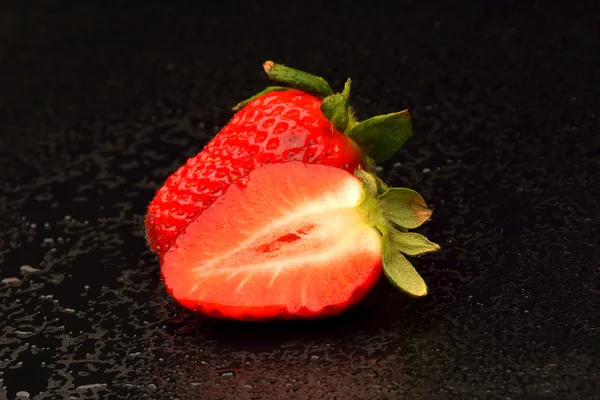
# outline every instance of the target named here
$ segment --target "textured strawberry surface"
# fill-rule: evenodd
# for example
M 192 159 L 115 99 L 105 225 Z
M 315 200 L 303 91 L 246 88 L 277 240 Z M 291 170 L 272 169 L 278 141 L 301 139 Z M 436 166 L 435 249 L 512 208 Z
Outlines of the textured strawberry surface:
M 245 176 L 259 166 L 295 160 L 309 163 L 335 166 L 351 172 L 360 164 L 360 150 L 351 140 L 336 130 L 320 111 L 321 99 L 296 89 L 280 92 L 271 92 L 256 99 L 244 107 L 205 147 L 200 153 L 190 159 L 167 179 L 166 183 L 157 192 L 149 207 L 145 222 L 148 240 L 152 249 L 160 256 L 168 250 L 181 231 L 185 227 L 225 192 L 231 183 Z
M 338 314 L 360 301 L 381 275 L 381 237 L 367 222 L 365 213 L 359 205 L 363 198 L 362 185 L 355 176 L 341 169 L 325 166 L 292 162 L 261 167 L 250 173 L 249 177 L 233 184 L 226 193 L 185 228 L 172 247 L 163 257 L 161 269 L 167 290 L 184 306 L 213 316 L 246 320 L 280 318 L 311 318 Z

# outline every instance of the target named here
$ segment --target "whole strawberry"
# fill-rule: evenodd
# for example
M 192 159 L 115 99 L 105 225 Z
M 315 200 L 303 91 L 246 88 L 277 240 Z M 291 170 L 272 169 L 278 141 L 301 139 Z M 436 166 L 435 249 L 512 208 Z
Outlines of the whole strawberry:
M 346 83 L 343 92 L 335 94 L 324 79 L 278 64 L 268 61 L 263 66 L 270 79 L 289 86 L 272 86 L 236 106 L 234 110 L 239 110 L 228 124 L 195 156 L 191 158 L 171 176 L 158 191 L 149 206 L 145 221 L 148 241 L 152 250 L 161 258 L 169 249 L 185 227 L 223 195 L 232 183 L 246 176 L 252 171 L 264 165 L 293 161 L 330 166 L 343 169 L 351 173 L 359 167 L 369 171 L 373 161 L 382 161 L 392 156 L 412 134 L 411 120 L 407 111 L 374 117 L 361 122 L 356 121 L 348 102 L 350 79 Z

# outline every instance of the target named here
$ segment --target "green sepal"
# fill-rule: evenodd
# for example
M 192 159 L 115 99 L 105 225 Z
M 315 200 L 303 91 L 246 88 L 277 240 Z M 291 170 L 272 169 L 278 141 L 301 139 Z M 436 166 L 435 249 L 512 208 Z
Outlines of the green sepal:
M 378 194 L 381 195 L 382 195 L 387 192 L 390 188 L 378 175 L 375 175 L 375 177 L 377 184 Z
M 390 239 L 390 235 L 387 231 L 383 236 L 382 251 L 382 257 L 383 271 L 390 282 L 404 292 L 411 296 L 417 297 L 421 297 L 427 294 L 428 290 L 425 282 L 412 265 L 400 251 L 395 247 L 394 242 Z
M 378 193 L 378 185 L 377 180 L 378 178 L 374 175 L 362 169 L 358 169 L 353 172 L 361 181 L 364 190 L 367 197 L 365 200 L 371 198 L 373 199 L 377 197 Z
M 390 242 L 395 249 L 405 254 L 413 256 L 435 251 L 439 250 L 440 246 L 430 241 L 424 236 L 414 232 L 400 232 L 394 229 L 390 229 Z
M 290 88 L 281 86 L 269 86 L 265 88 L 265 89 L 249 98 L 240 102 L 233 107 L 232 109 L 233 111 L 237 111 L 244 107 L 247 104 L 259 97 L 265 94 L 275 91 L 281 91 L 290 90 Z
M 267 61 L 262 65 L 270 80 L 280 83 L 289 85 L 298 89 L 317 95 L 325 97 L 333 94 L 333 91 L 325 79 L 281 64 L 277 64 L 271 61 Z
M 416 191 L 406 188 L 391 188 L 380 196 L 380 207 L 384 216 L 387 220 L 404 228 L 411 229 L 417 228 L 430 218 L 432 211 L 428 208 L 424 200 Z
M 362 169 L 357 169 L 354 173 L 361 181 L 363 188 L 364 196 L 360 206 L 369 225 L 382 236 L 382 261 L 384 273 L 391 282 L 401 290 L 414 297 L 420 297 L 427 294 L 427 286 L 419 274 L 402 253 L 409 255 L 416 255 L 438 250 L 440 247 L 436 244 L 431 242 L 421 235 L 413 232 L 407 232 L 407 228 L 418 227 L 430 217 L 431 213 L 422 197 L 415 191 L 405 188 L 390 188 L 376 175 Z
M 376 165 L 375 161 L 363 152 L 361 156 L 361 165 L 364 170 L 369 173 L 373 174 L 375 180 L 377 185 L 377 193 L 382 194 L 386 192 L 390 187 L 376 174 Z
M 351 80 L 349 78 L 345 84 L 343 91 L 341 93 L 333 94 L 325 98 L 322 103 L 320 108 L 324 116 L 329 119 L 332 124 L 338 131 L 345 132 L 349 122 L 349 96 L 351 84 Z
M 358 123 L 348 132 L 349 137 L 355 141 L 367 155 L 377 161 L 384 161 L 392 157 L 396 152 L 412 135 L 412 123 L 409 111 L 405 110 L 400 112 L 373 117 Z
M 368 156 L 363 152 L 362 151 L 361 158 L 361 165 L 364 169 L 366 171 L 371 173 L 376 174 L 376 165 L 374 160 Z
M 347 133 L 359 123 L 358 119 L 356 118 L 355 111 L 351 105 L 350 105 L 348 109 L 348 124 L 346 129 L 344 133 Z

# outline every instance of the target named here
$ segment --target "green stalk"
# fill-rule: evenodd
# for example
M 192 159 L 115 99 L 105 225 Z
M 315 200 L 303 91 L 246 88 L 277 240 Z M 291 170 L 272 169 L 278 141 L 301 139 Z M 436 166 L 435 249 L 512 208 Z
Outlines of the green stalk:
M 325 79 L 296 69 L 285 66 L 281 64 L 277 64 L 272 61 L 267 61 L 262 65 L 270 80 L 280 83 L 286 84 L 298 89 L 314 94 L 322 96 L 328 96 L 334 93 L 333 91 Z

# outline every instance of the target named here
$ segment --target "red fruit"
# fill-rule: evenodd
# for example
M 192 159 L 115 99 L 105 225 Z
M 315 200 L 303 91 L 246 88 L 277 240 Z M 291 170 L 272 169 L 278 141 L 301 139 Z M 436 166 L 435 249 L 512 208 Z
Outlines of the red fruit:
M 254 169 L 263 165 L 296 160 L 311 163 L 335 166 L 353 172 L 360 164 L 362 153 L 357 145 L 348 137 L 336 130 L 320 110 L 322 101 L 316 96 L 297 90 L 268 92 L 249 103 L 210 141 L 200 153 L 190 159 L 169 177 L 150 204 L 145 222 L 150 246 L 160 256 L 168 250 L 180 231 L 224 193 L 231 183 L 245 176 Z
M 361 184 L 355 176 L 341 169 L 319 166 L 308 168 L 302 163 L 295 162 L 259 168 L 250 173 L 247 180 L 238 181 L 220 198 L 186 228 L 163 258 L 162 272 L 168 291 L 184 306 L 214 316 L 241 319 L 255 319 L 301 317 L 305 318 L 337 314 L 359 301 L 376 282 L 381 272 L 381 243 L 379 234 L 367 224 L 359 205 L 363 197 Z
M 291 162 L 260 167 L 230 186 L 229 190 L 185 228 L 162 260 L 161 269 L 165 285 L 173 297 L 185 307 L 216 317 L 251 320 L 325 317 L 343 312 L 361 300 L 380 276 L 383 262 L 386 274 L 396 285 L 416 296 L 426 294 L 425 285 L 409 263 L 399 252 L 403 247 L 412 249 L 414 254 L 435 250 L 437 246 L 429 242 L 415 246 L 414 233 L 399 232 L 391 223 L 418 226 L 431 215 L 420 197 L 407 189 L 391 189 L 383 195 L 377 194 L 374 177 L 361 171 L 361 179 L 339 168 Z

